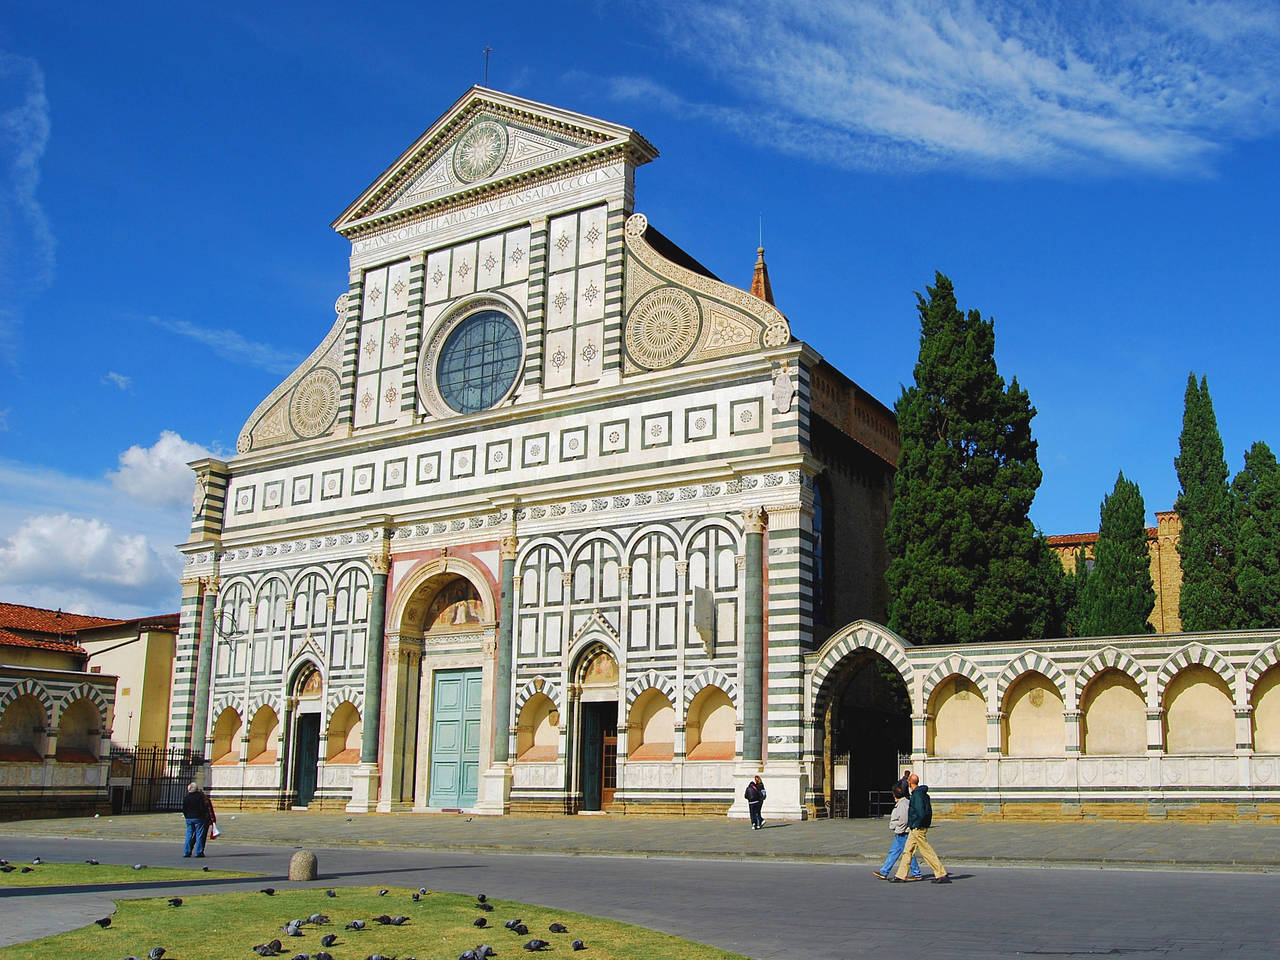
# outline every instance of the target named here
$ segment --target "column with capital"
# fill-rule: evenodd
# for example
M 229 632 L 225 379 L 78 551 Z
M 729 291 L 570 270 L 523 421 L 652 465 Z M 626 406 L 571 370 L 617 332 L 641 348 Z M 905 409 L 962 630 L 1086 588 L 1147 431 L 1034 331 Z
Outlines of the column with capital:
M 515 719 L 511 716 L 514 663 L 515 568 L 519 540 L 513 532 L 501 540 L 499 617 L 497 625 L 492 710 L 492 762 L 481 778 L 481 789 L 476 811 L 495 815 L 505 813 L 509 804 L 511 777 L 510 732 Z
M 346 812 L 370 813 L 375 807 L 378 795 L 378 749 L 381 715 L 386 591 L 390 562 L 384 534 L 381 549 L 368 557 L 372 578 L 366 646 L 362 738 L 360 762 L 353 774 L 352 797 L 346 808 Z
M 749 507 L 742 512 L 745 540 L 741 568 L 742 601 L 743 607 L 740 663 L 742 671 L 739 686 L 741 701 L 741 747 L 740 762 L 737 767 L 733 802 L 728 812 L 729 818 L 746 819 L 748 814 L 742 788 L 755 774 L 763 772 L 764 663 L 763 580 L 763 537 L 767 519 L 763 507 Z
M 743 724 L 742 759 L 746 762 L 762 763 L 763 759 L 763 646 L 764 637 L 763 616 L 763 536 L 767 520 L 763 508 L 752 507 L 743 511 L 745 534 L 745 562 L 743 652 L 743 676 L 741 685 L 743 700 L 742 720 Z
M 193 751 L 202 754 L 207 761 L 212 760 L 210 753 L 211 740 L 208 722 L 216 616 L 217 598 L 220 586 L 219 578 L 215 575 L 202 580 L 203 596 L 197 659 L 196 689 L 193 704 L 193 714 L 190 746 Z

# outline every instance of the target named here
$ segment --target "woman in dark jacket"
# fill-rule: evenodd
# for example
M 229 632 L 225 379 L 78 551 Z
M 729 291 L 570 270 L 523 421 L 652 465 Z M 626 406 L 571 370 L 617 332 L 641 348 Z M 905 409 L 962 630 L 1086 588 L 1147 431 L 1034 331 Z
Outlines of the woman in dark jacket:
M 761 814 L 762 803 L 766 796 L 766 791 L 761 777 L 757 774 L 748 785 L 743 795 L 747 801 L 752 829 L 760 829 L 764 823 Z

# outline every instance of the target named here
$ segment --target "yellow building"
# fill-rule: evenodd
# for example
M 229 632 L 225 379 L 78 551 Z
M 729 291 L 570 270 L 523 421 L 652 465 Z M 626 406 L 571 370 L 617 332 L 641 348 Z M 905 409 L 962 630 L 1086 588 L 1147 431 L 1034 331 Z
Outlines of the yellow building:
M 1157 633 L 1172 633 L 1180 631 L 1179 602 L 1182 579 L 1180 560 L 1177 548 L 1182 522 L 1175 510 L 1156 513 L 1157 526 L 1147 528 L 1147 538 L 1151 564 L 1150 570 L 1156 597 L 1154 606 L 1148 621 Z M 1047 538 L 1049 545 L 1058 556 L 1065 571 L 1074 572 L 1077 552 L 1083 547 L 1087 559 L 1092 560 L 1098 532 L 1051 536 Z

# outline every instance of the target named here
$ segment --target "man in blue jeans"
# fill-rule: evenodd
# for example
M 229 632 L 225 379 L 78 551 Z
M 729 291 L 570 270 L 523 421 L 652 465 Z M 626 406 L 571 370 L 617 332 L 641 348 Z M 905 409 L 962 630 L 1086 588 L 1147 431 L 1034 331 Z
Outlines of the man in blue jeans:
M 183 813 L 186 824 L 186 833 L 183 858 L 192 857 L 203 858 L 206 841 L 210 825 L 216 821 L 211 802 L 206 794 L 193 782 L 188 785 L 183 804 Z
M 891 788 L 896 803 L 890 819 L 890 828 L 894 836 L 893 843 L 881 868 L 874 875 L 883 880 L 888 880 L 905 848 L 909 832 L 907 824 L 909 803 L 906 792 L 899 783 Z M 913 855 L 907 880 L 923 880 L 924 878 L 917 859 Z

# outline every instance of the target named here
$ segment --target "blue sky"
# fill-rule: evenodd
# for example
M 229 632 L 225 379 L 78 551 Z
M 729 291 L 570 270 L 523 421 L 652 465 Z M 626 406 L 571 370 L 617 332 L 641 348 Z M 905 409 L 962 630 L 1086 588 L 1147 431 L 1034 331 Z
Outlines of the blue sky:
M 493 46 L 490 86 L 635 127 L 663 152 L 637 176 L 637 210 L 730 283 L 749 284 L 761 214 L 775 296 L 797 335 L 890 406 L 911 376 L 919 336 L 913 297 L 941 270 L 953 279 L 961 305 L 995 317 L 1000 371 L 1029 389 L 1045 478 L 1031 515 L 1050 534 L 1096 529 L 1098 506 L 1120 470 L 1140 484 L 1149 512 L 1172 507 L 1183 391 L 1188 371 L 1207 374 L 1232 472 L 1254 439 L 1280 447 L 1276 281 L 1280 278 L 1280 5 L 1247 0 L 1048 3 L 782 0 L 764 4 L 659 2 L 447 5 L 63 3 L 23 4 L 0 20 L 0 598 L 123 616 L 177 608 L 175 543 L 185 538 L 191 487 L 186 459 L 230 451 L 245 417 L 329 329 L 334 298 L 345 289 L 348 246 L 327 224 L 484 71 L 482 47 Z

